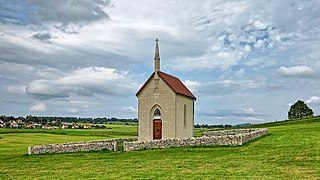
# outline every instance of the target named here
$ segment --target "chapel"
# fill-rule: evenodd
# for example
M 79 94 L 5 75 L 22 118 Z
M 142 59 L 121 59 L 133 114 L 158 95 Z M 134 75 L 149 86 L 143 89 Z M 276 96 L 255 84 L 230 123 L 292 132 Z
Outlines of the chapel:
M 147 141 L 172 138 L 186 138 L 193 137 L 194 131 L 194 103 L 197 99 L 180 80 L 180 79 L 164 72 L 160 71 L 159 41 L 157 37 L 156 42 L 154 61 L 154 71 L 136 94 L 138 98 L 138 141 Z

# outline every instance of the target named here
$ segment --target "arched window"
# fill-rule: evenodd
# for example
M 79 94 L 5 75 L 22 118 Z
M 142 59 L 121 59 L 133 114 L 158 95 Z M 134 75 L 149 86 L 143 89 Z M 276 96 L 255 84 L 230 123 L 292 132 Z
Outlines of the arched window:
M 159 108 L 156 108 L 154 112 L 154 119 L 161 119 L 161 112 Z
M 184 128 L 186 128 L 187 124 L 187 108 L 185 103 L 184 108 Z

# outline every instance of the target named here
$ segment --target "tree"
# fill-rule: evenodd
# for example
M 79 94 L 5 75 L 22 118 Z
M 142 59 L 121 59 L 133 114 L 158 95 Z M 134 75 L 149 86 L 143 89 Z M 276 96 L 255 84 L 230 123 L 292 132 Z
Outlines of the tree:
M 288 119 L 301 118 L 313 116 L 314 113 L 313 110 L 308 107 L 303 101 L 299 100 L 296 103 L 291 106 L 289 111 L 288 114 Z

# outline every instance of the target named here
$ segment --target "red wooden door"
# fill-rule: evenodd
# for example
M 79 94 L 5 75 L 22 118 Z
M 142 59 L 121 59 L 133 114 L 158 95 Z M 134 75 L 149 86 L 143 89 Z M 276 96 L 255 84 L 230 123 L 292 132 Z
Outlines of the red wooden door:
M 156 139 L 162 139 L 162 121 L 160 120 L 154 120 L 153 123 L 153 137 L 154 141 Z

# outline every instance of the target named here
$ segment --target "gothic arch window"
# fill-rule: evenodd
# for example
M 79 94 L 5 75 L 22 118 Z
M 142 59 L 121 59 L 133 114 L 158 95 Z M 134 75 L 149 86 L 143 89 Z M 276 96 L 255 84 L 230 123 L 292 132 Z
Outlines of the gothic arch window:
M 184 128 L 186 128 L 187 124 L 187 108 L 185 103 L 184 108 L 184 119 L 183 124 L 184 122 Z
M 154 119 L 161 119 L 161 112 L 159 108 L 156 108 L 154 112 Z

